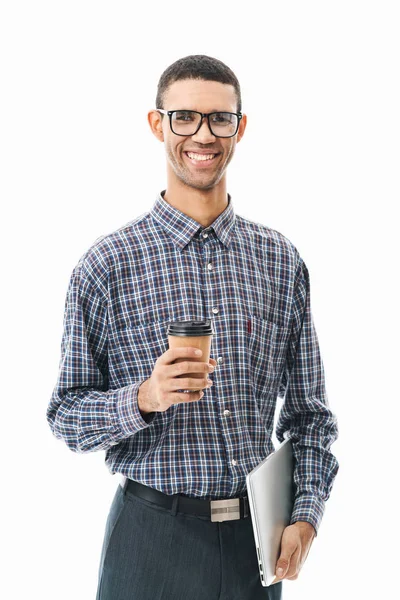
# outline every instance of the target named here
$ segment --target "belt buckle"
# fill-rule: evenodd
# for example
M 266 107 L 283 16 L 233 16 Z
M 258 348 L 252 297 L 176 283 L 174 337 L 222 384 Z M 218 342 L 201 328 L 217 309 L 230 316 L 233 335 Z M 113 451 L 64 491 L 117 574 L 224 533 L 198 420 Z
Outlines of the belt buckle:
M 234 499 L 218 500 L 211 500 L 211 521 L 216 522 L 220 522 L 230 520 L 240 519 L 240 498 L 232 498 Z

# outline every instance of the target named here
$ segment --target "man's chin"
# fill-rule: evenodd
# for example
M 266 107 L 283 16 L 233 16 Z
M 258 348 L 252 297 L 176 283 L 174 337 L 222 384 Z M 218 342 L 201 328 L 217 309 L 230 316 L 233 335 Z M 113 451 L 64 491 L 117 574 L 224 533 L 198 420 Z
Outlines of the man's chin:
M 216 187 L 217 184 L 218 183 L 213 181 L 208 184 L 202 184 L 192 183 L 188 186 L 194 189 L 206 191 L 206 190 L 210 190 Z
M 209 190 L 214 188 L 220 181 L 222 177 L 222 173 L 218 175 L 220 176 L 209 179 L 205 178 L 201 179 L 202 178 L 186 177 L 180 177 L 181 181 L 186 185 L 191 188 L 199 190 Z

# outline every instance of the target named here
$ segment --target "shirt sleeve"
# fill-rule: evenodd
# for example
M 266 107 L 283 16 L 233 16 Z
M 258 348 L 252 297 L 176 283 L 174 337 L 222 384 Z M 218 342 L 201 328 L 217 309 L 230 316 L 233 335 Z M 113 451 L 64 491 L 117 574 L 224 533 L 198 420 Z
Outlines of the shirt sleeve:
M 58 438 L 63 439 L 70 449 L 76 452 L 89 452 L 107 449 L 122 440 L 149 426 L 157 413 L 149 413 L 143 418 L 138 407 L 137 394 L 142 381 L 138 381 L 116 390 L 108 390 L 108 375 L 107 300 L 94 286 L 85 275 L 80 262 L 71 275 L 65 304 L 63 330 L 58 378 L 47 409 L 47 420 L 54 435 Z
M 338 427 L 336 415 L 330 410 L 325 385 L 324 368 L 320 353 L 319 344 L 311 311 L 309 271 L 300 256 L 294 284 L 294 295 L 291 334 L 286 357 L 286 364 L 279 395 L 284 395 L 284 402 L 280 411 L 276 429 L 276 437 L 281 444 L 287 436 L 291 439 L 294 455 L 294 478 L 295 498 L 290 524 L 299 521 L 306 521 L 312 524 L 317 535 L 327 501 L 330 495 L 334 480 L 339 468 L 338 461 L 329 449 L 338 436 Z M 284 438 L 285 431 L 289 433 Z

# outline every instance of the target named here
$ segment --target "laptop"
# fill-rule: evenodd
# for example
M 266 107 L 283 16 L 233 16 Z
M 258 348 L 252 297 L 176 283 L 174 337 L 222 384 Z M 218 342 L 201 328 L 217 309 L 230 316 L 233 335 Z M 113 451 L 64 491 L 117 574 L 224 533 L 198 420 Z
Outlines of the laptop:
M 292 443 L 290 439 L 285 439 L 277 449 L 269 455 L 246 476 L 247 491 L 258 560 L 261 583 L 265 587 L 270 586 L 275 578 L 276 564 L 280 555 L 282 533 L 290 523 L 294 500 L 293 467 L 294 463 Z

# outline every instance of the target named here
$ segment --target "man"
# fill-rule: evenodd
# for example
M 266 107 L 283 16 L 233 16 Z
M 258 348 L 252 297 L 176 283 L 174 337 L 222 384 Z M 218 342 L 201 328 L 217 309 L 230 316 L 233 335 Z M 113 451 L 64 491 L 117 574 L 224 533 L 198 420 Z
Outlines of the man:
M 123 475 L 108 516 L 99 570 L 98 600 L 280 599 L 283 579 L 296 579 L 318 530 L 339 464 L 329 449 L 338 434 L 336 417 L 329 409 L 325 388 L 324 371 L 311 312 L 308 270 L 294 245 L 281 233 L 235 214 L 231 197 L 227 192 L 226 171 L 246 127 L 247 117 L 241 113 L 240 85 L 232 71 L 219 60 L 197 54 L 174 62 L 160 77 L 155 109 L 147 114 L 152 133 L 165 146 L 167 161 L 167 188 L 158 195 L 152 209 L 112 233 L 99 238 L 80 259 L 71 276 L 66 302 L 59 377 L 46 414 L 53 433 L 76 452 L 106 451 L 106 462 L 111 472 Z M 274 585 L 261 586 L 245 482 L 246 474 L 274 450 L 271 438 L 277 396 L 284 398 L 275 434 L 281 443 L 287 430 L 296 456 L 294 476 L 296 495 L 290 524 L 284 531 Z M 212 319 L 214 332 L 210 362 L 200 361 L 193 348 L 168 349 L 167 326 L 170 321 Z M 237 499 L 234 519 L 222 503 L 225 499 Z M 199 380 L 184 375 L 195 372 L 203 376 L 199 393 Z

